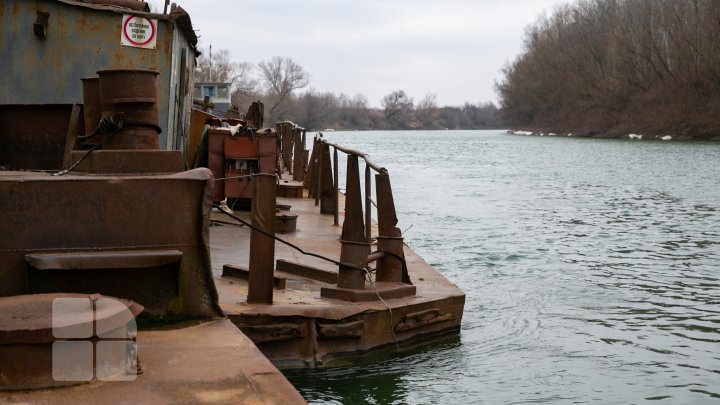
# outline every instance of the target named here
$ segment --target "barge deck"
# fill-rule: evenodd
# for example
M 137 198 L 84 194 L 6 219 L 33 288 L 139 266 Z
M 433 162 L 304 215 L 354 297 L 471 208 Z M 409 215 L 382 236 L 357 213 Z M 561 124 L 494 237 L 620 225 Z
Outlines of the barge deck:
M 440 334 L 455 333 L 459 330 L 464 306 L 465 294 L 409 248 L 404 246 L 405 258 L 412 282 L 417 289 L 414 296 L 357 302 L 321 297 L 321 288 L 334 285 L 339 268 L 331 262 L 305 255 L 284 244 L 276 243 L 275 254 L 276 259 L 275 284 L 272 304 L 252 304 L 247 302 L 248 286 L 243 270 L 248 268 L 250 229 L 246 226 L 225 224 L 210 227 L 210 243 L 212 268 L 221 308 L 236 325 L 257 344 L 259 349 L 277 366 L 282 368 L 299 367 L 330 366 L 337 360 L 383 348 L 414 343 Z M 278 205 L 291 206 L 291 211 L 298 214 L 297 231 L 278 236 L 304 250 L 339 260 L 341 252 L 341 226 L 333 226 L 333 215 L 321 214 L 312 199 L 277 197 Z M 219 212 L 214 212 L 210 219 L 235 222 Z M 374 281 L 366 286 L 367 293 L 376 294 Z M 237 214 L 249 221 L 250 215 Z M 377 225 L 373 224 L 373 233 L 377 234 Z

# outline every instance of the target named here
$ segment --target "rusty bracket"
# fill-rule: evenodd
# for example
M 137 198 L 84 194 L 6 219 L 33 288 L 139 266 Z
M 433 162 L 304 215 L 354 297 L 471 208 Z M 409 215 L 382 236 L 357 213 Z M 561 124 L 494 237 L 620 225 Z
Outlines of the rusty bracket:
M 433 308 L 427 310 L 406 314 L 394 328 L 395 332 L 400 332 L 415 329 L 434 324 L 453 320 L 453 315 L 450 313 L 440 314 L 440 310 L 437 308 Z
M 325 323 L 317 322 L 318 336 L 320 338 L 328 339 L 337 338 L 361 338 L 364 334 L 364 320 L 359 320 L 357 321 L 338 323 Z
M 276 324 L 258 325 L 239 325 L 240 330 L 248 336 L 254 343 L 259 344 L 268 342 L 272 342 L 292 340 L 307 337 L 308 335 L 307 327 L 305 323 L 274 323 Z

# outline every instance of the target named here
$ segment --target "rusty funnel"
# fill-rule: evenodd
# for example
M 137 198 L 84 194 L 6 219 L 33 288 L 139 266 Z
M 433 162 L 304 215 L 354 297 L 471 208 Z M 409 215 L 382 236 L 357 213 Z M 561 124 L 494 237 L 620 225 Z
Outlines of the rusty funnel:
M 113 135 L 111 139 L 104 144 L 105 149 L 160 149 L 158 135 L 161 131 L 158 120 L 156 78 L 160 72 L 151 70 L 109 69 L 98 71 L 100 100 L 103 117 L 120 116 L 123 120 L 123 126 L 121 130 Z

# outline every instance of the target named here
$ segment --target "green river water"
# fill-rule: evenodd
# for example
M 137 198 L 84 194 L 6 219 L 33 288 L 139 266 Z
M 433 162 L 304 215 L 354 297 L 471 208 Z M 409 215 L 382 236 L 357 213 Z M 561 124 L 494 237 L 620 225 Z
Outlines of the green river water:
M 374 161 L 389 169 L 400 222 L 408 245 L 468 294 L 460 335 L 415 350 L 386 355 L 342 368 L 286 371 L 286 375 L 310 403 L 355 404 L 524 404 L 528 403 L 677 404 L 720 403 L 720 144 L 517 136 L 498 131 L 381 131 L 373 132 L 335 132 L 324 134 L 333 142 L 369 153 Z

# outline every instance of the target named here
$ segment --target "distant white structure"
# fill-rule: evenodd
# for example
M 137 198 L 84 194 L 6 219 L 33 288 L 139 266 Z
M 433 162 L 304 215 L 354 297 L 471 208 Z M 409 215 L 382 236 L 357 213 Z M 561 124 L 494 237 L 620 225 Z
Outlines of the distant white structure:
M 202 99 L 207 96 L 211 99 L 215 106 L 212 110 L 225 113 L 231 105 L 231 89 L 232 83 L 226 82 L 196 82 L 194 85 L 194 97 Z
M 659 138 L 663 141 L 668 141 L 672 140 L 672 136 L 668 135 L 666 135 Z
M 629 134 L 628 137 L 630 139 L 642 140 L 643 139 L 643 135 L 635 134 Z

